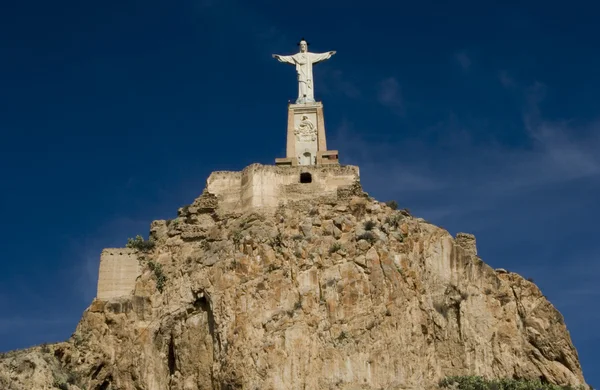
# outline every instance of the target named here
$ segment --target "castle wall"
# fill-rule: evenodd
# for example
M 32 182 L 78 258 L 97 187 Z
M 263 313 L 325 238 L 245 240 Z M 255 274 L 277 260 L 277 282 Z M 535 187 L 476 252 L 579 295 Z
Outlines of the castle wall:
M 351 185 L 360 179 L 358 167 L 333 165 L 329 166 L 277 166 L 254 164 L 247 167 L 241 172 L 214 172 L 207 181 L 207 191 L 217 196 L 220 210 L 228 212 L 238 211 L 243 212 L 253 209 L 259 210 L 273 210 L 281 203 L 325 196 L 336 196 L 338 187 Z M 311 177 L 311 183 L 300 183 L 300 175 L 308 173 Z
M 141 268 L 135 250 L 128 248 L 112 248 L 108 249 L 104 249 L 101 254 L 96 298 L 104 300 L 131 295 L 134 289 L 136 279 L 141 273 Z
M 242 208 L 241 188 L 242 184 L 242 172 L 228 171 L 212 172 L 207 180 L 206 189 L 209 193 L 217 195 L 219 206 L 228 209 Z
M 254 164 L 239 172 L 220 171 L 212 173 L 207 180 L 206 192 L 216 196 L 219 212 L 244 212 L 252 210 L 267 212 L 274 211 L 280 204 L 295 201 L 312 199 L 328 196 L 336 197 L 338 188 L 352 185 L 359 180 L 359 171 L 357 166 L 324 165 L 320 166 L 278 166 Z M 101 255 L 96 299 L 105 300 L 132 295 L 137 277 L 142 274 L 136 250 L 128 248 L 112 248 L 103 250 Z M 301 183 L 301 174 L 310 174 L 311 183 Z

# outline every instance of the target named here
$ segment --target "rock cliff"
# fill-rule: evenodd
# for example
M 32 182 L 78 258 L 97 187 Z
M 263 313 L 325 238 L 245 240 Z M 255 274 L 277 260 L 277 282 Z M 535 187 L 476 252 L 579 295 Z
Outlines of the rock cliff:
M 0 360 L 0 389 L 53 389 L 122 390 L 277 389 L 435 389 L 439 380 L 450 375 L 480 375 L 493 378 L 540 378 L 553 384 L 585 385 L 578 357 L 562 317 L 535 285 L 516 274 L 490 268 L 477 255 L 474 236 L 465 233 L 453 237 L 443 229 L 371 198 L 356 185 L 338 189 L 338 195 L 291 202 L 270 212 L 248 211 L 241 213 L 220 210 L 217 197 L 206 191 L 191 205 L 180 209 L 176 220 L 152 222 L 150 238 L 154 244 L 135 252 L 142 270 L 131 296 L 92 301 L 69 341 L 5 354 Z

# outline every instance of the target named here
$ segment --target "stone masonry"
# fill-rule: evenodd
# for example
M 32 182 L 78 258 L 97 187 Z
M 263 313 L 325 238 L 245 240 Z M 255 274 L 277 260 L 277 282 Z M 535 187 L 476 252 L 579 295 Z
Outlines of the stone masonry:
M 104 249 L 101 254 L 99 272 L 97 291 L 97 298 L 102 300 L 132 295 L 135 285 L 136 278 L 141 274 L 141 268 L 135 250 L 127 248 L 113 248 L 109 249 Z

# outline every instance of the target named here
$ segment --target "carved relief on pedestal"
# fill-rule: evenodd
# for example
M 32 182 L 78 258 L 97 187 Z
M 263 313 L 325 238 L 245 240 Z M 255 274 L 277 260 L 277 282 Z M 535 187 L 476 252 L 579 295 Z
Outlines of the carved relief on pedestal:
M 303 115 L 300 122 L 294 130 L 294 133 L 298 142 L 311 142 L 316 141 L 317 137 L 317 131 L 316 127 L 310 120 L 307 115 Z

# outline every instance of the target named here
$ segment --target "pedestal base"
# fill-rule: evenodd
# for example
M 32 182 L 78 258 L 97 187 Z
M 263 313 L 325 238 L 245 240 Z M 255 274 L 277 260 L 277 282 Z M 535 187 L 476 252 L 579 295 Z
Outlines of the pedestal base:
M 287 166 L 299 166 L 324 165 L 339 164 L 337 151 L 328 151 L 327 149 L 323 110 L 323 106 L 321 102 L 313 102 L 315 103 L 297 104 L 288 104 L 288 121 L 287 138 L 286 157 L 276 159 L 276 165 Z

